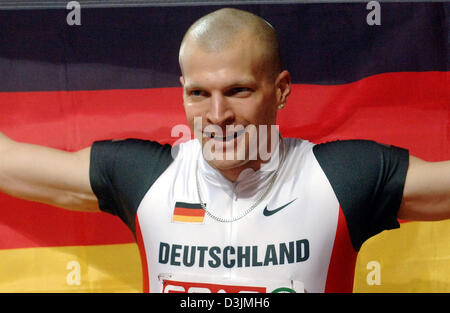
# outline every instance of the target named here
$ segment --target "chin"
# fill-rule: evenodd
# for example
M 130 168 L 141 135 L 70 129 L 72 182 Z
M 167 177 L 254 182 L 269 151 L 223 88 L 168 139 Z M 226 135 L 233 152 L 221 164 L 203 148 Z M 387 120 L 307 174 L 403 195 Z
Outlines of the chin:
M 210 160 L 206 162 L 214 168 L 220 171 L 230 170 L 234 169 L 238 169 L 248 165 L 249 161 L 247 160 Z

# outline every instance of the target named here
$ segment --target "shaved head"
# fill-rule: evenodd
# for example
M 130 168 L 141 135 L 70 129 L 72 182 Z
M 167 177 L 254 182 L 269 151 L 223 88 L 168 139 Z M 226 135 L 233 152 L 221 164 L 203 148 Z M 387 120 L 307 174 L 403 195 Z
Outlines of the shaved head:
M 274 28 L 263 19 L 251 13 L 235 9 L 225 8 L 213 12 L 197 20 L 187 31 L 181 43 L 179 58 L 182 75 L 179 80 L 183 88 L 183 103 L 188 123 L 195 136 L 202 144 L 202 152 L 209 165 L 217 169 L 231 181 L 235 181 L 244 168 L 259 169 L 264 160 L 258 156 L 254 157 L 254 143 L 260 147 L 272 147 L 273 141 L 260 126 L 269 126 L 276 125 L 277 112 L 284 107 L 291 90 L 290 73 L 286 70 L 281 71 L 279 48 Z M 229 126 L 245 129 L 245 131 L 230 131 Z M 208 152 L 211 145 L 215 147 Z M 215 129 L 211 133 L 211 125 Z M 223 137 L 217 129 L 222 131 Z
M 190 45 L 194 45 L 209 53 L 218 53 L 237 46 L 240 42 L 249 40 L 252 44 L 259 45 L 265 68 L 269 75 L 275 77 L 280 73 L 281 69 L 279 46 L 274 28 L 265 20 L 249 12 L 230 8 L 225 8 L 213 12 L 199 19 L 189 28 L 184 37 L 181 44 L 179 56 L 180 68 L 183 72 L 183 62 L 186 51 Z

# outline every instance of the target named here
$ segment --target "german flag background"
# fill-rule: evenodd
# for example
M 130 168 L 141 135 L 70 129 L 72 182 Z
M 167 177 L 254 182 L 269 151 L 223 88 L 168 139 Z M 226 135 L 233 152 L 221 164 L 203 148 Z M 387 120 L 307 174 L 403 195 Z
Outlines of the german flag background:
M 136 1 L 140 6 L 126 5 L 127 1 L 115 7 L 86 5 L 81 0 L 81 25 L 68 25 L 66 4 L 54 7 L 43 5 L 53 1 L 40 1 L 40 6 L 12 7 L 7 0 L 0 7 L 0 130 L 15 140 L 73 151 L 89 146 L 94 140 L 133 138 L 153 139 L 163 143 L 172 143 L 179 139 L 171 136 L 172 126 L 186 123 L 179 80 L 178 50 L 184 31 L 199 17 L 221 7 L 217 5 L 193 5 L 187 1 L 168 1 L 166 6 L 159 1 Z M 450 7 L 448 3 L 394 3 L 380 2 L 379 25 L 369 25 L 367 16 L 375 12 L 364 2 L 334 3 L 298 3 L 246 4 L 242 1 L 233 6 L 250 11 L 265 18 L 276 28 L 281 43 L 284 68 L 290 71 L 293 81 L 293 92 L 285 108 L 279 113 L 280 130 L 285 137 L 300 137 L 317 143 L 338 139 L 368 139 L 409 149 L 412 154 L 429 161 L 450 160 L 449 33 Z M 116 217 L 103 213 L 79 213 L 16 199 L 0 193 L 0 292 L 142 292 L 142 272 L 138 249 L 131 231 Z M 382 233 L 368 240 L 360 251 L 355 270 L 354 292 L 450 292 L 450 222 L 403 222 L 400 229 Z

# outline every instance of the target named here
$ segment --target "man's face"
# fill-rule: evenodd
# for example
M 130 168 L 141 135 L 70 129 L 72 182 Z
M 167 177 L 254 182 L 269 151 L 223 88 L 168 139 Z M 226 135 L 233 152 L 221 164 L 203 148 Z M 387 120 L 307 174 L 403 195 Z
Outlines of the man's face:
M 289 73 L 283 72 L 276 77 L 268 71 L 261 55 L 261 48 L 248 40 L 243 40 L 232 47 L 220 52 L 206 52 L 195 44 L 189 44 L 184 50 L 182 58 L 182 67 L 183 75 L 180 80 L 184 88 L 183 96 L 186 115 L 191 129 L 202 144 L 203 155 L 210 165 L 222 171 L 240 168 L 252 167 L 260 161 L 259 155 L 255 158 L 255 145 L 251 144 L 257 142 L 258 148 L 262 144 L 270 144 L 270 126 L 276 124 L 276 114 L 278 107 L 287 98 L 286 91 L 281 88 L 280 80 L 289 81 Z M 263 134 L 260 125 L 267 125 L 269 138 L 261 140 L 256 139 Z

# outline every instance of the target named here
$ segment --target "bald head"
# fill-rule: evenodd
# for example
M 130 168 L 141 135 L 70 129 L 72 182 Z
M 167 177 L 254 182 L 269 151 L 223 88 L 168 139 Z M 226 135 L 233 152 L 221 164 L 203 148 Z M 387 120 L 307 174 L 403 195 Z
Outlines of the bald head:
M 242 40 L 249 40 L 254 44 L 259 46 L 265 67 L 270 75 L 277 75 L 281 70 L 279 46 L 275 31 L 271 25 L 263 19 L 249 12 L 230 8 L 225 8 L 213 12 L 199 19 L 189 28 L 184 37 L 181 44 L 179 56 L 180 68 L 183 72 L 183 62 L 186 51 L 192 44 L 208 53 L 215 53 L 222 52 L 228 49 L 236 47 Z

